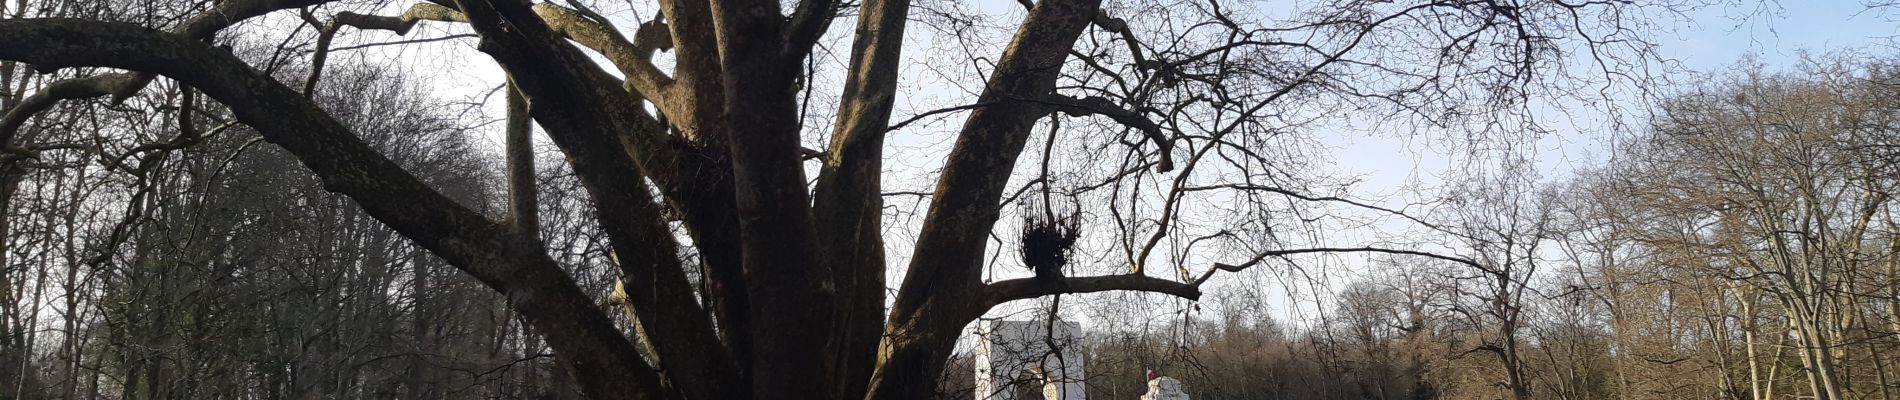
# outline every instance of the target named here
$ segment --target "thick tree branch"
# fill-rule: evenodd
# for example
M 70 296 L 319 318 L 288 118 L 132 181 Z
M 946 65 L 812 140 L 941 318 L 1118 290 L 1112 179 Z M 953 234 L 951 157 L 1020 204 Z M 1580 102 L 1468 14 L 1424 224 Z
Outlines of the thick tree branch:
M 1198 300 L 1202 293 L 1198 286 L 1171 280 L 1133 274 L 1080 277 L 1071 277 L 1054 280 L 1038 278 L 1025 278 L 1006 280 L 989 284 L 988 304 L 993 305 L 1016 300 L 1022 300 L 1058 294 L 1071 294 L 1110 291 L 1134 291 L 1162 293 L 1190 300 Z
M 93 77 L 75 78 L 53 83 L 43 90 L 52 92 L 43 97 L 38 93 L 7 112 L 0 125 L 0 144 L 10 143 L 20 126 L 34 114 L 48 109 L 59 100 L 68 100 L 112 95 L 115 103 L 129 98 L 151 83 L 156 74 L 139 72 L 128 74 L 115 74 Z M 213 9 L 190 19 L 175 28 L 172 32 L 197 40 L 207 40 L 218 31 L 244 20 L 281 10 L 311 6 L 324 3 L 333 0 L 230 0 L 216 3 Z M 33 64 L 36 69 L 47 71 L 61 67 L 57 65 L 45 65 Z
M 347 26 L 364 30 L 387 30 L 399 35 L 406 36 L 414 26 L 423 21 L 467 22 L 466 17 L 456 10 L 436 4 L 424 3 L 419 3 L 412 6 L 400 15 L 393 17 L 360 14 L 352 12 L 339 12 L 333 17 L 332 26 Z
M 219 31 L 248 19 L 278 11 L 313 6 L 329 2 L 335 0 L 231 0 L 216 2 L 213 9 L 196 16 L 175 28 L 173 32 L 197 40 L 208 41 Z M 123 101 L 148 85 L 156 75 L 147 73 L 138 73 L 133 80 L 124 83 L 113 90 L 114 102 Z
M 135 74 L 123 73 L 102 75 L 58 81 L 42 89 L 33 95 L 26 98 L 0 118 L 0 144 L 12 146 L 20 129 L 35 115 L 52 107 L 62 100 L 81 99 L 108 95 L 136 79 Z M 18 138 L 23 142 L 30 142 L 34 138 Z
M 652 33 L 664 29 L 662 25 L 643 25 L 635 37 L 645 39 L 637 43 L 626 38 L 611 26 L 586 16 L 575 10 L 548 3 L 537 3 L 532 8 L 536 15 L 553 31 L 605 57 L 627 78 L 626 84 L 645 98 L 665 108 L 665 94 L 673 80 L 651 63 L 651 55 L 658 49 L 671 47 L 666 36 Z M 393 17 L 367 15 L 345 12 L 337 13 L 332 24 L 368 30 L 386 30 L 405 36 L 417 23 L 424 21 L 467 22 L 467 17 L 454 9 L 430 3 L 417 3 L 400 15 Z
M 795 8 L 786 27 L 784 35 L 785 41 L 781 52 L 789 57 L 802 58 L 808 55 L 816 43 L 828 28 L 835 17 L 837 4 L 837 0 L 801 0 Z M 860 29 L 865 25 L 861 22 Z M 871 6 L 867 3 L 865 9 Z
M 652 64 L 651 57 L 657 49 L 671 46 L 664 37 L 652 33 L 666 29 L 661 25 L 643 24 L 636 33 L 639 42 L 630 41 L 611 26 L 586 17 L 574 10 L 547 3 L 537 3 L 533 8 L 553 30 L 603 55 L 625 76 L 628 85 L 648 100 L 661 105 L 663 110 L 672 110 L 667 107 L 668 92 L 674 81 Z
M 329 2 L 335 0 L 229 0 L 216 2 L 213 9 L 197 16 L 178 27 L 174 32 L 196 40 L 205 40 L 210 38 L 217 32 L 245 20 L 278 11 L 313 6 Z
M 881 192 L 883 145 L 897 90 L 897 80 L 910 0 L 866 0 L 863 5 L 853 45 L 851 62 L 837 115 L 839 120 L 824 158 L 814 195 L 814 211 L 825 256 L 833 266 L 833 282 L 842 297 L 838 311 L 836 376 L 843 391 L 838 398 L 861 399 L 873 369 L 884 316 L 885 268 L 881 222 L 884 213 Z
M 675 56 L 674 80 L 680 97 L 666 113 L 672 126 L 684 137 L 708 148 L 726 149 L 727 122 L 725 115 L 725 84 L 721 52 L 712 11 L 708 0 L 660 0 L 659 4 L 666 21 L 665 25 Z
M 532 123 L 530 107 L 526 99 L 512 83 L 506 89 L 506 105 L 507 109 L 504 144 L 506 156 L 510 222 L 515 232 L 534 241 L 539 241 L 540 233 L 538 189 L 532 139 Z
M 1159 125 L 1139 113 L 1115 105 L 1113 101 L 1102 97 L 1075 98 L 1058 94 L 1051 94 L 1041 98 L 1029 100 L 1048 105 L 1058 111 L 1064 112 L 1072 116 L 1099 115 L 1105 116 L 1123 125 L 1139 130 L 1157 146 L 1160 160 L 1155 167 L 1155 172 L 1165 172 L 1173 170 L 1172 142 Z
M 683 269 L 674 237 L 643 177 L 652 175 L 656 181 L 668 180 L 677 161 L 668 157 L 677 154 L 665 134 L 665 127 L 649 117 L 632 112 L 640 108 L 634 95 L 607 83 L 614 80 L 552 31 L 525 5 L 468 0 L 462 9 L 483 39 L 479 49 L 493 57 L 532 104 L 531 111 L 553 142 L 566 154 L 583 186 L 595 200 L 597 216 L 611 241 L 630 303 L 635 306 L 641 338 L 647 341 L 663 369 L 694 378 L 669 381 L 690 398 L 736 398 L 747 390 L 738 380 L 741 375 L 728 350 L 720 345 L 710 319 L 699 307 Z
M 318 35 L 311 60 L 310 69 L 306 77 L 302 92 L 306 98 L 314 98 L 316 89 L 321 80 L 325 65 L 336 33 L 340 29 L 340 25 L 334 23 L 324 24 L 317 20 L 313 13 L 308 10 L 300 12 L 300 16 L 308 25 L 318 29 Z

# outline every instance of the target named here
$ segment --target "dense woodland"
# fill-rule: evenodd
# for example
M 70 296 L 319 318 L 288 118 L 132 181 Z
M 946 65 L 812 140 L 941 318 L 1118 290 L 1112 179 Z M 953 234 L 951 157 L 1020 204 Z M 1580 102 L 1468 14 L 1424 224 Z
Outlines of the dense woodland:
M 978 317 L 1082 320 L 1090 398 L 1136 399 L 1150 368 L 1181 380 L 1196 399 L 1900 399 L 1900 132 L 1900 65 L 1876 54 L 1813 54 L 1786 68 L 1743 59 L 1716 71 L 1680 71 L 1644 37 L 1671 28 L 1696 2 L 1322 2 L 1316 5 L 1188 0 L 967 2 L 685 0 L 635 1 L 4 1 L 0 12 L 0 399 L 480 399 L 973 398 L 968 328 Z M 1463 167 L 1410 206 L 1355 198 L 1315 150 L 1318 136 L 1400 134 L 1450 149 Z M 1555 176 L 1542 171 L 1533 142 L 1553 134 L 1552 109 L 1583 104 L 1606 108 L 1618 127 L 1587 138 L 1609 144 L 1601 162 Z M 1276 319 L 1289 293 L 1321 307 L 1300 321 Z M 436 70 L 493 60 L 503 77 Z M 1398 227 L 1372 242 L 1327 232 Z

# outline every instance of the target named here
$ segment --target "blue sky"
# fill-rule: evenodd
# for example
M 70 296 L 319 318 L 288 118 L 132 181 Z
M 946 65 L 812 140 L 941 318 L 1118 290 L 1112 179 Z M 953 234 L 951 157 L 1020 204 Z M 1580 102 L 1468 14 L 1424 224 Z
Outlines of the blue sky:
M 1685 66 L 1705 70 L 1730 63 L 1744 54 L 1756 54 L 1770 65 L 1785 66 L 1795 61 L 1800 50 L 1840 50 L 1884 47 L 1887 38 L 1897 33 L 1892 17 L 1900 16 L 1891 10 L 1869 9 L 1858 1 L 1813 1 L 1770 4 L 1764 15 L 1754 16 L 1747 15 L 1754 6 L 1706 9 L 1698 20 L 1699 30 L 1684 31 L 1677 42 L 1668 44 L 1670 49 L 1684 54 Z
M 1667 77 L 1678 80 L 1694 80 L 1694 74 L 1723 70 L 1750 55 L 1774 69 L 1788 68 L 1798 63 L 1802 53 L 1859 52 L 1885 53 L 1891 50 L 1894 42 L 1888 39 L 1900 32 L 1894 19 L 1900 19 L 1900 11 L 1869 10 L 1857 0 L 1771 3 L 1742 2 L 1731 6 L 1714 6 L 1698 10 L 1669 37 L 1656 38 L 1663 56 L 1679 62 L 1682 69 Z M 1367 189 L 1395 188 L 1414 172 L 1429 173 L 1443 170 L 1452 161 L 1412 140 L 1371 137 L 1342 137 L 1344 148 L 1334 154 L 1348 172 L 1368 174 Z M 1554 177 L 1571 170 L 1601 161 L 1605 155 L 1601 150 L 1610 138 L 1603 126 L 1558 126 L 1538 147 L 1540 155 L 1562 159 L 1560 163 L 1543 165 L 1542 171 Z M 1602 113 L 1583 109 L 1579 117 L 1605 122 Z M 1392 153 L 1419 153 L 1416 158 L 1390 157 Z M 1412 171 L 1415 161 L 1421 171 Z
M 1657 37 L 1660 55 L 1677 61 L 1682 69 L 1664 76 L 1677 81 L 1695 81 L 1697 74 L 1721 71 L 1752 55 L 1772 69 L 1788 69 L 1798 63 L 1802 53 L 1892 53 L 1894 42 L 1889 38 L 1900 32 L 1894 20 L 1900 11 L 1867 10 L 1859 1 L 1819 1 L 1764 4 L 1745 2 L 1731 6 L 1706 7 L 1691 14 L 1670 37 Z M 1375 133 L 1371 135 L 1339 135 L 1326 141 L 1337 148 L 1331 154 L 1341 176 L 1360 176 L 1364 179 L 1355 192 L 1373 198 L 1392 196 L 1411 184 L 1436 185 L 1450 167 L 1465 164 L 1442 144 L 1407 136 Z M 1607 157 L 1607 146 L 1616 133 L 1608 127 L 1609 116 L 1600 110 L 1569 109 L 1576 122 L 1558 121 L 1535 148 L 1541 173 L 1548 179 L 1560 179 L 1571 171 L 1599 164 Z M 1631 115 L 1624 117 L 1627 121 L 1641 116 Z

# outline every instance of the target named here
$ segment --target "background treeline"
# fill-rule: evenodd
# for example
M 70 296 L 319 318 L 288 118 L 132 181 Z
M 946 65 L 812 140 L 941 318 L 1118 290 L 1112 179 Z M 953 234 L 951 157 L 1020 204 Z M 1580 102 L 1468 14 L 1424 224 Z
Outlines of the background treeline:
M 24 124 L 0 157 L 0 267 L 0 399 L 351 399 L 580 398 L 538 335 L 494 293 L 363 213 L 353 201 L 330 192 L 292 157 L 267 144 L 211 102 L 163 79 L 152 89 L 118 103 L 107 99 L 64 103 Z M 314 97 L 374 146 L 426 182 L 467 205 L 500 214 L 500 166 L 479 133 L 493 129 L 462 114 L 473 105 L 432 98 L 393 69 L 347 64 L 328 66 Z M 585 200 L 559 160 L 542 161 L 542 223 L 547 244 L 576 278 L 593 287 L 612 287 L 593 222 L 580 210 Z M 9 63 L 1 97 L 9 108 L 30 100 L 32 86 L 58 80 Z M 263 65 L 285 65 L 269 43 L 233 49 Z M 279 71 L 286 81 L 302 80 L 300 71 Z

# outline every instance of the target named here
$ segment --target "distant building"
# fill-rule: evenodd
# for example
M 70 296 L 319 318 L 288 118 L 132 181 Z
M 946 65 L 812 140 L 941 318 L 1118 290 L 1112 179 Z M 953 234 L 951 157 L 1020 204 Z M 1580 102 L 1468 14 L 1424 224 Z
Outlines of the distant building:
M 975 396 L 977 400 L 1086 400 L 1082 335 L 1079 323 L 1058 321 L 1051 325 L 1046 321 L 1022 321 L 982 320 L 978 324 L 975 354 Z

